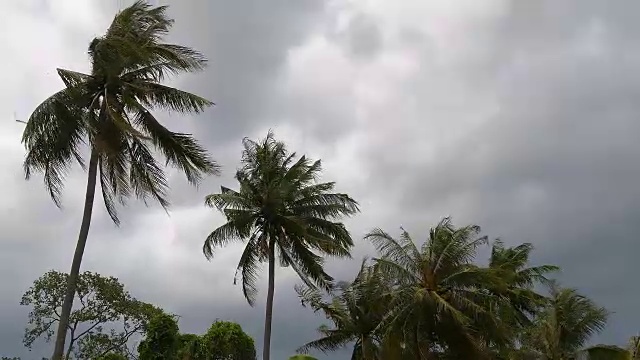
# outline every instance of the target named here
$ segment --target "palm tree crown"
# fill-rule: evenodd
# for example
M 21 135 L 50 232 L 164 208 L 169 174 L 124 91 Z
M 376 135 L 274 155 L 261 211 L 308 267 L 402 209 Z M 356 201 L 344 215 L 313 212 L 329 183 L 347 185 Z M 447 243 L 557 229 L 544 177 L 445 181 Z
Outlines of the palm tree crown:
M 354 344 L 352 355 L 352 360 L 374 360 L 381 359 L 384 336 L 384 332 L 380 325 L 386 314 L 386 305 L 392 300 L 388 285 L 388 281 L 378 269 L 367 264 L 365 259 L 362 264 L 361 268 L 353 282 L 340 282 L 333 291 L 331 300 L 327 301 L 317 289 L 297 285 L 296 290 L 304 305 L 308 304 L 314 311 L 322 311 L 327 318 L 333 323 L 333 327 L 322 326 L 318 329 L 322 337 L 303 346 L 298 350 L 304 352 L 314 348 L 325 352 L 334 351 L 345 346 L 350 343 Z
M 578 293 L 575 289 L 561 288 L 556 283 L 550 283 L 550 299 L 545 309 L 536 319 L 533 327 L 527 334 L 524 345 L 542 359 L 549 360 L 568 360 L 575 359 L 582 353 L 587 342 L 591 337 L 604 329 L 609 314 L 606 309 L 597 305 L 590 299 Z
M 294 161 L 296 153 L 288 153 L 283 143 L 275 140 L 272 132 L 260 143 L 245 138 L 241 167 L 236 174 L 240 187 L 238 191 L 221 186 L 221 192 L 206 197 L 206 205 L 220 209 L 228 221 L 213 231 L 206 240 L 202 249 L 207 258 L 211 258 L 216 247 L 224 246 L 230 241 L 245 241 L 246 245 L 237 267 L 246 299 L 253 305 L 255 299 L 258 264 L 268 260 L 269 250 L 275 245 L 281 266 L 291 266 L 307 285 L 329 289 L 332 279 L 322 268 L 323 258 L 313 252 L 342 257 L 349 257 L 349 249 L 354 244 L 349 233 L 343 224 L 331 221 L 345 215 L 352 215 L 358 211 L 358 203 L 345 194 L 331 193 L 335 184 L 331 182 L 317 183 L 316 180 L 322 170 L 320 161 L 312 161 L 304 156 Z
M 405 230 L 397 240 L 378 228 L 365 236 L 377 247 L 381 257 L 375 259 L 377 267 L 394 279 L 394 296 L 384 323 L 390 333 L 400 334 L 400 341 L 411 354 L 404 355 L 419 359 L 430 359 L 446 353 L 455 358 L 483 358 L 485 344 L 506 341 L 506 328 L 492 313 L 504 300 L 487 290 L 501 282 L 492 270 L 472 264 L 478 247 L 487 243 L 487 238 L 477 236 L 480 230 L 479 226 L 471 225 L 459 228 L 454 227 L 449 218 L 445 218 L 435 227 L 431 229 L 428 239 L 420 249 Z
M 88 144 L 98 165 L 100 182 L 105 205 L 114 222 L 118 223 L 115 201 L 123 202 L 131 193 L 144 200 L 150 197 L 156 200 L 164 207 L 170 205 L 167 196 L 168 185 L 162 166 L 157 162 L 153 149 L 159 151 L 169 163 L 181 169 L 191 183 L 197 183 L 204 174 L 217 173 L 218 167 L 208 156 L 205 150 L 188 134 L 172 132 L 161 124 L 151 112 L 155 108 L 183 113 L 200 112 L 212 103 L 201 97 L 161 84 L 168 75 L 202 70 L 206 64 L 205 57 L 188 47 L 163 43 L 162 39 L 174 21 L 166 16 L 166 6 L 154 7 L 139 1 L 117 15 L 104 36 L 93 40 L 88 48 L 92 67 L 90 75 L 63 69 L 57 70 L 66 87 L 48 98 L 35 109 L 28 121 L 22 139 L 28 152 L 23 166 L 28 179 L 34 171 L 43 173 L 45 183 L 53 200 L 59 205 L 65 176 L 74 160 L 84 167 L 85 162 L 81 154 L 83 145 Z

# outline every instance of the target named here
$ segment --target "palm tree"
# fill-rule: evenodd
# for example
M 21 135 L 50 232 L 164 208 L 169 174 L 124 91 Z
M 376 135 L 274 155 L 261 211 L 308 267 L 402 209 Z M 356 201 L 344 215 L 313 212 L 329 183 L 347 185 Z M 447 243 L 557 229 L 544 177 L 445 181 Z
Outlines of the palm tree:
M 69 276 L 52 359 L 61 359 L 78 276 L 90 226 L 97 180 L 99 178 L 105 206 L 111 218 L 118 225 L 116 202 L 125 203 L 126 198 L 132 195 L 144 200 L 152 198 L 165 208 L 170 205 L 167 197 L 168 185 L 164 172 L 151 149 L 158 150 L 170 164 L 182 170 L 190 183 L 197 184 L 203 175 L 217 173 L 218 167 L 208 156 L 205 150 L 188 134 L 172 132 L 161 124 L 150 111 L 162 109 L 183 113 L 201 112 L 212 103 L 201 97 L 160 84 L 167 75 L 202 70 L 206 64 L 205 57 L 190 48 L 162 42 L 163 37 L 169 30 L 174 21 L 166 16 L 166 6 L 153 7 L 139 0 L 116 15 L 105 35 L 92 41 L 88 51 L 92 67 L 89 75 L 61 68 L 57 70 L 66 87 L 48 98 L 35 109 L 28 120 L 22 139 L 27 151 L 24 167 L 27 180 L 35 172 L 43 172 L 45 184 L 54 202 L 59 206 L 65 176 L 75 160 L 84 170 L 85 162 L 82 153 L 85 144 L 90 150 L 85 201 L 81 226 Z
M 333 193 L 334 182 L 316 183 L 321 171 L 321 161 L 313 162 L 304 156 L 295 161 L 296 153 L 289 153 L 283 143 L 275 140 L 271 130 L 265 139 L 259 142 L 243 139 L 242 166 L 235 175 L 240 186 L 238 191 L 221 186 L 221 192 L 207 197 L 206 204 L 221 211 L 226 216 L 226 223 L 214 230 L 204 242 L 203 251 L 208 260 L 212 258 L 214 249 L 235 241 L 245 242 L 245 248 L 238 263 L 236 275 L 240 274 L 244 296 L 252 307 L 255 301 L 259 263 L 268 262 L 268 282 L 263 353 L 263 360 L 269 360 L 274 287 L 276 252 L 282 266 L 291 266 L 307 286 L 331 289 L 333 279 L 323 270 L 323 257 L 318 254 L 349 258 L 353 242 L 349 233 L 343 224 L 336 221 L 343 216 L 350 216 L 359 211 L 357 202 L 345 194 Z
M 512 339 L 509 345 L 502 349 L 494 349 L 497 357 L 510 359 L 514 356 L 513 351 L 518 352 L 517 343 L 521 342 L 518 337 L 522 335 L 524 330 L 531 326 L 531 321 L 546 303 L 547 298 L 534 290 L 534 286 L 538 284 L 548 285 L 550 281 L 546 275 L 560 270 L 557 266 L 545 265 L 528 267 L 531 252 L 533 248 L 532 244 L 526 243 L 511 247 L 506 247 L 502 241 L 498 240 L 493 243 L 489 263 L 489 268 L 494 271 L 503 280 L 499 286 L 490 288 L 492 293 L 507 300 L 497 312 L 501 320 L 510 324 Z
M 488 289 L 499 284 L 501 280 L 490 269 L 482 268 L 473 264 L 478 247 L 487 243 L 487 237 L 477 237 L 480 227 L 473 225 L 455 228 L 447 217 L 431 230 L 428 239 L 420 249 L 405 230 L 397 240 L 381 229 L 374 230 L 364 237 L 373 242 L 382 257 L 375 259 L 375 266 L 394 280 L 394 298 L 388 305 L 389 311 L 382 324 L 391 333 L 396 335 L 397 340 L 408 353 L 402 358 L 431 359 L 447 357 L 483 359 L 487 356 L 485 342 L 501 343 L 506 341 L 508 331 L 493 314 L 492 310 L 502 304 L 502 298 L 491 293 Z
M 551 360 L 573 360 L 584 351 L 584 347 L 589 338 L 604 329 L 608 315 L 607 309 L 598 306 L 590 299 L 578 293 L 575 289 L 561 288 L 553 282 L 550 286 L 551 295 L 547 306 L 534 321 L 534 327 L 528 331 L 525 337 L 524 347 L 537 355 L 538 359 Z
M 382 273 L 373 267 L 367 266 L 366 261 L 363 261 L 361 268 L 354 281 L 350 283 L 343 282 L 338 285 L 330 301 L 323 300 L 321 293 L 316 289 L 305 287 L 295 287 L 304 305 L 308 303 L 314 312 L 321 311 L 333 323 L 333 327 L 323 326 L 318 329 L 322 336 L 321 338 L 308 343 L 298 350 L 304 352 L 313 348 L 325 352 L 334 351 L 350 343 L 354 344 L 351 360 L 380 360 L 384 339 L 384 333 L 379 325 L 386 315 L 387 305 L 392 298 L 388 286 L 388 280 L 384 278 Z

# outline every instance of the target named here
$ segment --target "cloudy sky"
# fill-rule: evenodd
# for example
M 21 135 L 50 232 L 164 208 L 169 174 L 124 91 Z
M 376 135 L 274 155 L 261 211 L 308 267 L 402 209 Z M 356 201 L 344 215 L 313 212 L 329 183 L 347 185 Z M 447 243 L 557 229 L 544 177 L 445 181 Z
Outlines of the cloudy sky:
M 208 263 L 200 251 L 204 238 L 223 218 L 203 206 L 203 197 L 223 184 L 233 187 L 232 173 L 238 164 L 242 137 L 263 137 L 270 128 L 294 150 L 325 161 L 325 176 L 362 203 L 362 214 L 347 222 L 358 244 L 353 256 L 359 258 L 372 250 L 359 239 L 368 229 L 379 226 L 393 232 L 403 225 L 419 239 L 443 216 L 452 215 L 457 224 L 478 223 L 486 234 L 512 244 L 532 241 L 536 247 L 535 262 L 561 264 L 563 283 L 576 287 L 613 312 L 608 328 L 595 341 L 623 343 L 638 331 L 640 291 L 632 280 L 640 268 L 637 258 L 640 211 L 640 168 L 638 164 L 640 123 L 640 46 L 637 41 L 639 2 L 630 0 L 483 0 L 340 0 L 323 2 L 319 0 L 226 1 L 220 0 L 156 0 L 155 4 L 168 4 L 177 24 L 170 40 L 198 48 L 211 60 L 205 73 L 175 79 L 172 84 L 205 96 L 219 105 L 197 117 L 162 116 L 173 129 L 194 133 L 224 167 L 222 177 L 209 179 L 196 191 L 177 174 L 171 178 L 173 206 L 169 216 L 159 208 L 133 205 L 122 212 L 123 224 L 117 229 L 98 205 L 82 268 L 121 278 L 133 295 L 181 315 L 181 331 L 202 333 L 215 318 L 238 321 L 260 344 L 264 305 L 249 308 L 232 279 L 240 248 L 234 246 L 220 252 Z M 54 68 L 87 70 L 86 44 L 106 29 L 116 10 L 130 3 L 123 0 L 5 0 L 0 16 L 3 80 L 0 84 L 0 188 L 2 192 L 0 251 L 0 355 L 23 356 L 26 360 L 50 353 L 44 344 L 27 354 L 20 344 L 28 310 L 17 304 L 33 280 L 49 269 L 68 271 L 80 221 L 84 179 L 79 169 L 69 177 L 61 211 L 52 204 L 39 177 L 25 183 L 21 170 L 24 151 L 19 139 L 23 127 L 13 117 L 25 119 L 39 102 L 62 86 Z M 312 339 L 321 320 L 300 307 L 292 288 L 297 281 L 290 272 L 278 272 L 272 358 L 284 359 L 300 345 Z M 338 278 L 351 278 L 358 262 L 332 261 L 327 269 Z M 325 359 L 346 359 L 345 354 L 333 354 Z

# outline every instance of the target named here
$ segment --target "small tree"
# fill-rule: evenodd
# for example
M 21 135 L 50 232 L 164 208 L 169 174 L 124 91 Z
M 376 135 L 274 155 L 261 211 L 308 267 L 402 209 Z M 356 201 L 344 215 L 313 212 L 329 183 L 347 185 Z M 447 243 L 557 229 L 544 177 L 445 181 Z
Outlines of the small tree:
M 237 323 L 222 321 L 216 321 L 211 326 L 207 332 L 201 338 L 207 353 L 207 360 L 256 360 L 256 351 L 253 339 L 243 331 L 241 326 Z
M 138 345 L 139 360 L 173 360 L 177 355 L 180 343 L 180 339 L 178 327 L 176 320 L 170 315 L 163 313 L 152 318 L 146 330 L 146 338 Z
M 127 354 L 127 343 L 135 334 L 142 334 L 144 327 L 152 316 L 160 310 L 150 304 L 133 299 L 116 277 L 107 277 L 91 272 L 85 272 L 80 275 L 76 293 L 77 301 L 71 314 L 68 330 L 70 340 L 67 345 L 65 358 L 69 359 L 72 354 L 81 359 L 98 358 L 109 353 Z M 39 277 L 23 296 L 20 304 L 32 307 L 23 341 L 25 346 L 30 349 L 35 341 L 43 337 L 48 343 L 54 333 L 54 327 L 59 321 L 68 278 L 67 274 L 52 270 Z

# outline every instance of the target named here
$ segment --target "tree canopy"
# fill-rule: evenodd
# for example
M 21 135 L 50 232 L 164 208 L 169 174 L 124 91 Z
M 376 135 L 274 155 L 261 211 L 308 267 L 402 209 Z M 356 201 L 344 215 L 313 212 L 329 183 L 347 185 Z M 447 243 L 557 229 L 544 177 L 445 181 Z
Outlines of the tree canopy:
M 161 310 L 150 304 L 139 301 L 131 296 L 117 278 L 103 276 L 93 272 L 85 272 L 80 275 L 77 288 L 77 303 L 71 314 L 68 330 L 70 340 L 66 350 L 66 357 L 71 355 L 80 359 L 98 358 L 110 353 L 126 355 L 132 351 L 127 345 L 131 338 L 141 334 L 151 318 Z M 36 340 L 42 339 L 48 342 L 54 334 L 54 326 L 60 321 L 60 313 L 68 278 L 67 274 L 52 270 L 38 278 L 22 297 L 21 305 L 30 307 L 29 318 L 23 341 L 26 348 L 31 348 Z

